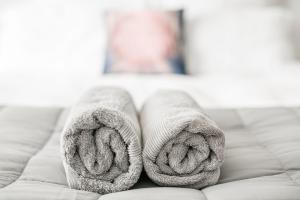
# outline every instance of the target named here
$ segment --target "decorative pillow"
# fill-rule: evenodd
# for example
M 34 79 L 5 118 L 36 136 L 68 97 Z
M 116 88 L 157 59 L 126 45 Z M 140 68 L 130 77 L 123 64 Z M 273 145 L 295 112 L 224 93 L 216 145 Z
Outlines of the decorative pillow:
M 105 73 L 114 72 L 125 72 L 148 73 L 184 73 L 183 42 L 183 11 L 148 11 L 135 11 L 111 12 L 107 14 L 108 41 L 105 68 Z

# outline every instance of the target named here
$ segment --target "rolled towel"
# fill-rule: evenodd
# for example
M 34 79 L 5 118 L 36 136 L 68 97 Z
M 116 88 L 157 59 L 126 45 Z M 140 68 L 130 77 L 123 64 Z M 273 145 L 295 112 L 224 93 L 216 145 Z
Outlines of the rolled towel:
M 224 159 L 224 152 L 225 140 L 223 132 L 217 127 L 216 123 L 206 116 L 196 102 L 187 94 L 181 91 L 165 90 L 161 90 L 156 93 L 145 102 L 140 114 L 144 147 L 143 156 L 144 167 L 146 172 L 150 179 L 159 185 L 164 186 L 174 186 L 187 187 L 199 189 L 216 183 L 220 175 L 220 167 Z
M 138 181 L 142 168 L 141 145 L 141 135 L 136 110 L 131 97 L 125 90 L 118 88 L 104 87 L 100 87 L 89 90 L 76 105 L 72 108 L 68 119 L 62 134 L 61 143 L 63 162 L 66 173 L 68 183 L 71 188 L 84 190 L 103 194 L 108 193 L 126 190 L 132 186 Z

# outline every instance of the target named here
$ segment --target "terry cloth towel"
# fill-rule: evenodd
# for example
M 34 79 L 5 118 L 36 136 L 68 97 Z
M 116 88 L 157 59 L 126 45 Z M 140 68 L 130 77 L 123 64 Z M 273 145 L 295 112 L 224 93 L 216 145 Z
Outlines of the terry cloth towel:
M 72 108 L 61 138 L 61 147 L 64 167 L 66 172 L 68 183 L 71 188 L 84 190 L 103 194 L 108 193 L 126 190 L 135 184 L 139 179 L 142 168 L 141 145 L 141 135 L 135 106 L 129 93 L 122 89 L 109 87 L 101 87 L 92 89 L 85 94 L 78 104 Z
M 220 167 L 224 159 L 224 152 L 225 140 L 223 132 L 217 127 L 216 123 L 206 116 L 196 102 L 187 94 L 181 91 L 161 90 L 156 93 L 147 100 L 144 104 L 140 114 L 144 147 L 143 156 L 144 167 L 146 172 L 150 179 L 159 185 L 164 186 L 174 186 L 187 187 L 199 189 L 209 185 L 213 185 L 217 182 L 220 175 Z

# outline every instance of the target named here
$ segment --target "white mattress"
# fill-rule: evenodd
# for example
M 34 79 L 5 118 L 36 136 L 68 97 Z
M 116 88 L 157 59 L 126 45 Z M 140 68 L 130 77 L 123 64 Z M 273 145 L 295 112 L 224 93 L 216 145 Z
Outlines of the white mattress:
M 212 186 L 199 190 L 185 188 L 165 187 L 159 187 L 149 180 L 144 172 L 138 182 L 131 190 L 104 195 L 68 188 L 59 148 L 59 139 L 69 110 L 52 107 L 38 108 L 40 107 L 0 106 L 0 200 L 7 200 L 115 200 L 217 200 L 299 200 L 300 194 L 300 144 L 299 132 L 300 128 L 299 119 L 300 107 L 273 108 L 227 109 L 205 109 L 206 113 L 224 130 L 226 140 L 225 161 L 221 168 L 221 176 L 217 185 Z

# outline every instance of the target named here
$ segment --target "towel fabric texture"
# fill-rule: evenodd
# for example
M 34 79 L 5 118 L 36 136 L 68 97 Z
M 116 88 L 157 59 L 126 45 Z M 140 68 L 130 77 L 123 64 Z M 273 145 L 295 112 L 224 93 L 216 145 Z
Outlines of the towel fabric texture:
M 72 108 L 61 137 L 61 147 L 64 167 L 66 172 L 68 183 L 71 188 L 101 193 L 102 194 L 126 190 L 133 186 L 139 179 L 142 168 L 141 143 L 141 134 L 138 121 L 136 109 L 129 93 L 122 89 L 110 87 L 98 87 L 90 90 L 80 99 L 79 103 Z
M 164 186 L 173 186 L 188 187 L 198 189 L 217 183 L 220 173 L 220 167 L 224 159 L 224 151 L 225 141 L 224 134 L 212 120 L 204 114 L 202 109 L 199 106 L 189 95 L 184 92 L 172 90 L 162 90 L 157 92 L 146 101 L 141 111 L 140 116 L 143 135 L 143 143 L 144 147 L 143 154 L 143 161 L 145 170 L 150 179 L 159 185 Z

